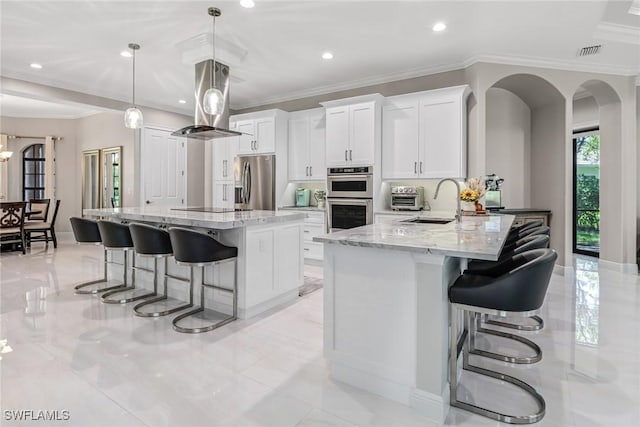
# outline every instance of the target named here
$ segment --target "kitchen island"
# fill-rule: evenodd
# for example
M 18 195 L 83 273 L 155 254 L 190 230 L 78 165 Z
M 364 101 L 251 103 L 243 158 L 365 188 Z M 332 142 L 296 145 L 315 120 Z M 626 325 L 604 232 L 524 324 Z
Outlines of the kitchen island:
M 317 237 L 315 241 L 324 243 L 324 356 L 331 361 L 331 374 L 333 378 L 408 405 L 436 422 L 443 423 L 449 409 L 447 369 L 449 343 L 448 288 L 465 266 L 468 258 L 497 260 L 514 217 L 509 215 L 463 217 L 460 225 L 453 221 L 445 224 L 396 221 L 365 226 Z
M 173 226 L 191 228 L 210 233 L 223 244 L 238 247 L 238 318 L 249 318 L 278 305 L 295 299 L 298 295 L 298 287 L 303 283 L 303 221 L 306 214 L 298 212 L 250 211 L 216 213 L 174 210 L 168 207 L 141 207 L 102 209 L 84 209 L 84 215 L 128 222 L 136 222 L 156 225 L 166 228 Z M 212 274 L 212 268 L 206 268 L 207 282 L 213 281 L 228 288 L 233 288 L 234 271 L 233 263 L 221 263 Z M 232 298 L 228 293 L 217 290 L 207 292 L 205 306 L 227 313 L 231 309 Z M 184 301 L 188 301 L 188 287 L 183 283 L 169 280 L 169 296 Z M 151 273 L 138 272 L 136 276 L 136 286 L 150 289 L 152 285 Z M 188 269 L 169 261 L 169 273 L 188 278 Z M 137 266 L 150 267 L 152 260 L 142 257 L 136 257 Z M 123 273 L 115 268 L 109 273 L 117 280 Z M 193 288 L 199 293 L 200 285 Z M 113 256 L 123 256 L 118 251 Z

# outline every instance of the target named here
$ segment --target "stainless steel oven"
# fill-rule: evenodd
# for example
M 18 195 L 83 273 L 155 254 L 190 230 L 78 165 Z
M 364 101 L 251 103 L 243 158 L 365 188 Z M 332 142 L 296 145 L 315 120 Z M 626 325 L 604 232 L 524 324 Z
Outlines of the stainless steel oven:
M 345 199 L 327 199 L 328 223 L 329 232 L 339 231 L 345 229 L 355 228 L 373 223 L 373 206 L 372 199 Z
M 364 167 L 352 167 L 328 168 L 327 175 L 327 198 L 373 198 L 373 193 L 372 166 L 366 166 Z
M 373 223 L 373 191 L 372 166 L 360 167 L 329 168 L 327 179 L 327 211 L 329 232 L 353 228 Z

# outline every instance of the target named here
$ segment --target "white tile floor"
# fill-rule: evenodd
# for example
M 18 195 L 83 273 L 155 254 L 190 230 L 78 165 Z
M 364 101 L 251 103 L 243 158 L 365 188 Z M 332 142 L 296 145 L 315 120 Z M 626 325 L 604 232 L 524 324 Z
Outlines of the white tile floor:
M 145 426 L 329 426 L 374 425 L 382 426 L 433 425 L 409 408 L 331 380 L 322 353 L 322 290 L 306 295 L 293 304 L 250 321 L 238 321 L 213 332 L 190 336 L 172 331 L 169 318 L 146 319 L 133 316 L 131 306 L 102 305 L 96 297 L 74 295 L 73 284 L 99 276 L 101 248 L 75 245 L 65 236 L 57 251 L 36 243 L 28 256 L 4 252 L 0 258 L 0 312 L 0 349 L 2 425 Z M 473 361 L 515 374 L 537 387 L 547 400 L 547 415 L 539 426 L 640 426 L 640 283 L 638 277 L 597 270 L 597 265 L 580 259 L 575 277 L 553 276 L 544 309 L 545 329 L 532 338 L 543 348 L 544 360 L 531 368 L 511 367 L 491 361 Z M 505 386 L 463 374 L 463 389 L 479 402 L 488 401 L 507 409 L 526 409 L 529 402 Z M 52 422 L 9 422 L 7 410 L 69 410 L 71 420 Z M 459 410 L 452 410 L 446 424 L 466 426 L 494 426 L 500 424 Z M 507 347 L 497 340 L 480 340 L 480 344 Z M 310 268 L 307 274 L 320 275 L 322 270 Z

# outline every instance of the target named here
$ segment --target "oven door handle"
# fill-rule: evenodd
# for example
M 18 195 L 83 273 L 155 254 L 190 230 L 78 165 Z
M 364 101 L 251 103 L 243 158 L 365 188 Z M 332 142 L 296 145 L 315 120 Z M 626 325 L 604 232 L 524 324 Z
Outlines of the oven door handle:
M 329 182 L 330 181 L 348 181 L 363 180 L 367 180 L 372 178 L 372 175 L 333 175 L 328 177 Z

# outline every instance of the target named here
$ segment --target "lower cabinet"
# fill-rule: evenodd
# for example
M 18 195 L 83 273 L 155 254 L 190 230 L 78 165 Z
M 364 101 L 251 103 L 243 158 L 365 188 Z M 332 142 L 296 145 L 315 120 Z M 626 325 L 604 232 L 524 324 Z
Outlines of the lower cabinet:
M 265 305 L 271 306 L 278 303 L 279 298 L 286 300 L 289 294 L 296 293 L 303 280 L 302 244 L 303 240 L 303 224 L 296 223 L 291 225 L 256 227 L 249 227 L 246 231 L 246 246 L 245 273 L 246 299 L 244 303 L 248 310 L 263 311 Z
M 323 261 L 323 243 L 312 242 L 314 237 L 326 234 L 325 212 L 309 212 L 304 222 L 304 256 L 305 260 Z

